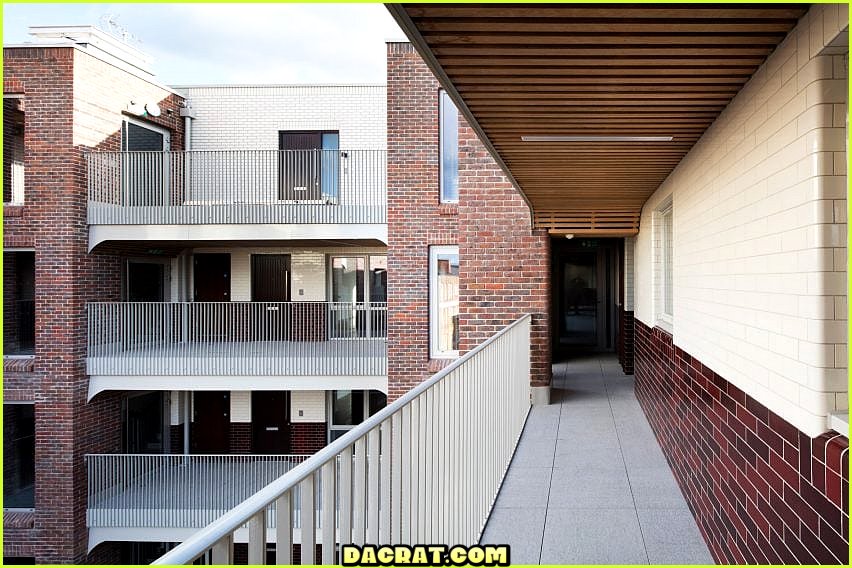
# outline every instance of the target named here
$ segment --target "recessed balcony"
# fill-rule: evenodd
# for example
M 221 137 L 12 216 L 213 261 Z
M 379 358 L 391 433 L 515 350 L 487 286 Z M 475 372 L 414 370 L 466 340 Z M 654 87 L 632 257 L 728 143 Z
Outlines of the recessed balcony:
M 207 390 L 228 389 L 238 385 L 243 390 L 267 390 L 272 383 L 279 389 L 373 389 L 387 392 L 387 364 L 386 349 L 387 303 L 302 302 L 117 302 L 88 304 L 87 372 L 90 376 L 89 397 L 105 390 L 141 390 L 160 389 Z
M 223 237 L 223 232 L 233 239 L 267 239 L 353 238 L 386 240 L 386 152 L 382 150 L 220 150 L 91 152 L 86 154 L 88 173 L 88 222 L 90 226 L 90 250 L 105 240 L 209 240 Z

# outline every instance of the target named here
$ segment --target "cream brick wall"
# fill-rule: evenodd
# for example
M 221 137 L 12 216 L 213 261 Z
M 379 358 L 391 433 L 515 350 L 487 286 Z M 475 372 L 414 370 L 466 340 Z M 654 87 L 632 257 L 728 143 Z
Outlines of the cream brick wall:
M 635 316 L 647 325 L 655 325 L 653 266 L 655 259 L 652 214 L 669 196 L 673 197 L 674 251 L 674 343 L 811 436 L 825 431 L 829 412 L 847 408 L 846 265 L 846 168 L 847 62 L 843 54 L 848 47 L 848 5 L 814 5 L 644 206 L 635 249 Z
M 377 150 L 386 148 L 386 88 L 381 86 L 230 86 L 174 87 L 178 91 L 185 94 L 196 114 L 192 127 L 192 148 L 198 150 L 227 149 L 278 149 L 278 132 L 284 130 L 338 130 L 340 134 L 339 144 L 341 149 Z
M 326 391 L 291 391 L 291 422 L 313 423 L 326 421 Z
M 251 391 L 231 391 L 230 396 L 230 422 L 251 422 Z
M 291 254 L 291 301 L 325 301 L 327 294 L 327 256 L 332 255 L 363 255 L 368 254 L 387 255 L 386 247 L 334 247 L 309 249 L 292 247 L 230 247 L 226 248 L 207 247 L 194 249 L 195 253 L 225 252 L 231 254 L 231 301 L 251 301 L 251 262 L 250 258 L 252 254 Z

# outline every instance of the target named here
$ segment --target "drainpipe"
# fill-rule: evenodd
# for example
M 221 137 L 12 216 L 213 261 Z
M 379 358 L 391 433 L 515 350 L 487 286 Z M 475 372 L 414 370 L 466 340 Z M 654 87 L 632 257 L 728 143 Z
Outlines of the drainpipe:
M 195 113 L 190 101 L 186 99 L 180 109 L 180 114 L 184 119 L 184 199 L 189 198 L 191 186 L 191 173 L 192 171 L 191 154 L 185 152 L 187 152 L 192 149 L 192 121 L 195 117 Z

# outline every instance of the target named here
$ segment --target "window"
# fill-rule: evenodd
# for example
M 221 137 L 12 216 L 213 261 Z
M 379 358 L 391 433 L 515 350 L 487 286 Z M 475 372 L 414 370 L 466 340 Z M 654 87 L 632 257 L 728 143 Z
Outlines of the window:
M 3 262 L 4 280 L 3 284 L 4 338 L 3 342 L 4 356 L 29 356 L 34 354 L 35 332 L 35 292 L 34 285 L 35 279 L 34 268 L 35 251 L 4 251 Z
M 33 403 L 5 403 L 4 407 L 3 422 L 3 452 L 4 472 L 3 493 L 4 509 L 31 509 L 35 508 L 34 495 L 35 463 L 35 438 L 34 407 Z
M 459 255 L 457 246 L 432 246 L 430 251 L 430 351 L 433 358 L 454 357 L 458 355 L 459 336 L 458 327 L 459 301 Z
M 24 204 L 24 124 L 23 99 L 12 97 L 4 97 L 3 102 L 3 202 L 11 204 Z
M 122 158 L 122 175 L 124 206 L 159 206 L 171 204 L 172 198 L 169 194 L 169 169 L 166 162 L 167 156 L 166 152 L 170 147 L 170 136 L 169 131 L 145 122 L 125 118 L 122 127 L 122 136 L 121 141 L 123 153 Z
M 374 390 L 367 391 L 353 390 L 338 390 L 329 392 L 328 404 L 329 428 L 329 442 L 332 442 L 363 421 L 366 417 L 371 416 L 387 405 L 387 398 L 385 394 Z
M 657 316 L 657 320 L 663 323 L 665 327 L 670 327 L 673 323 L 673 210 L 671 198 L 656 211 L 655 218 L 655 232 L 654 230 L 656 257 L 655 261 L 656 267 L 655 276 L 657 283 L 655 291 L 655 300 Z
M 386 337 L 387 291 L 387 257 L 383 255 L 360 255 L 358 256 L 332 256 L 330 262 L 330 277 L 329 296 L 331 300 L 330 337 L 335 338 L 368 337 Z
M 337 203 L 339 194 L 339 178 L 340 168 L 339 133 L 335 131 L 280 131 L 279 136 L 279 199 L 291 201 L 306 201 L 330 203 Z
M 445 91 L 441 90 L 440 95 L 439 117 L 440 121 L 439 135 L 440 139 L 440 202 L 458 202 L 458 112 L 456 107 Z

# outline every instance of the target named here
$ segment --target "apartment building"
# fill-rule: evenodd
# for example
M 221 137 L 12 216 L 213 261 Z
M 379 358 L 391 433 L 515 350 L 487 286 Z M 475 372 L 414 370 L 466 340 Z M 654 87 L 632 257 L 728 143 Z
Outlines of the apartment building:
M 848 9 L 847 4 L 734 6 L 695 11 L 694 7 L 471 6 L 404 4 L 387 7 L 415 46 L 390 46 L 389 100 L 406 100 L 405 83 L 393 81 L 397 57 L 415 70 L 435 112 L 428 125 L 409 131 L 406 125 L 417 117 L 413 102 L 396 117 L 389 103 L 389 185 L 422 189 L 447 160 L 421 160 L 417 169 L 398 167 L 396 145 L 423 150 L 444 123 L 445 95 L 460 109 L 458 205 L 443 204 L 437 183 L 417 209 L 433 223 L 414 240 L 395 231 L 395 192 L 389 193 L 389 266 L 392 276 L 440 257 L 448 244 L 458 251 L 460 348 L 464 352 L 524 313 L 532 313 L 531 400 L 545 403 L 550 378 L 544 365 L 536 371 L 537 356 L 548 362 L 576 354 L 615 350 L 625 372 L 636 372 L 636 395 L 715 561 L 722 563 L 848 563 L 848 414 L 847 263 Z M 399 307 L 412 305 L 411 293 L 389 296 L 389 388 L 429 370 L 440 350 L 400 351 L 395 330 Z M 426 306 L 423 302 L 419 329 L 425 333 Z M 413 283 L 424 299 L 425 279 Z
M 4 48 L 4 561 L 146 563 L 229 508 L 385 405 L 387 389 L 387 227 L 385 211 L 386 95 L 384 86 L 166 86 L 157 82 L 146 54 L 90 26 L 33 28 L 34 43 Z

